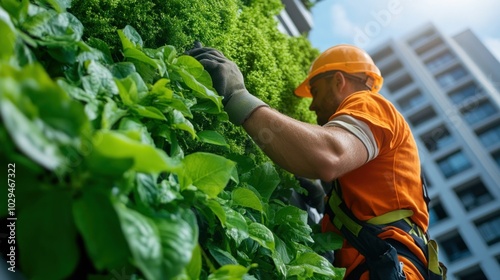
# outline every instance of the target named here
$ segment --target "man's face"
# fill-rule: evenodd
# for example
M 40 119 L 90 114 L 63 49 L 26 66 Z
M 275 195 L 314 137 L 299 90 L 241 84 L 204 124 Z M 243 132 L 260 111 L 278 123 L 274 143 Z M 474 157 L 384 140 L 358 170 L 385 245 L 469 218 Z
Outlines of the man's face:
M 311 93 L 313 97 L 313 100 L 309 108 L 310 110 L 315 112 L 317 117 L 317 122 L 319 125 L 323 125 L 327 123 L 330 117 L 335 113 L 339 106 L 342 101 L 340 98 L 338 93 L 335 89 L 333 76 L 327 76 L 313 81 L 311 84 Z

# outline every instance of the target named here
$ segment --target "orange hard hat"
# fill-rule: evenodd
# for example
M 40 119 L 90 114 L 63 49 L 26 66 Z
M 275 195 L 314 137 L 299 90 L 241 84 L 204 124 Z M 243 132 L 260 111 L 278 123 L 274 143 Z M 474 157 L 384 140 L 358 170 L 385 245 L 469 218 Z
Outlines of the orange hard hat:
M 371 58 L 364 50 L 354 46 L 345 44 L 341 44 L 330 48 L 323 52 L 313 63 L 309 71 L 307 78 L 299 85 L 295 91 L 295 95 L 302 97 L 312 97 L 310 90 L 310 80 L 319 74 L 327 72 L 339 70 L 351 74 L 358 73 L 362 73 L 366 75 L 367 79 L 365 83 L 371 90 L 378 91 L 382 87 L 383 81 L 380 71 Z

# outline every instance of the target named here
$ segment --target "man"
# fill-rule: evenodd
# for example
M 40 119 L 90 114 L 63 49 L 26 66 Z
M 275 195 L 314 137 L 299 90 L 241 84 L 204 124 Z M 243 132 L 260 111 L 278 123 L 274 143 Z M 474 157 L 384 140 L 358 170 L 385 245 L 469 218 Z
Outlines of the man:
M 313 97 L 310 109 L 316 113 L 318 125 L 304 123 L 286 116 L 272 109 L 246 90 L 241 72 L 236 65 L 217 50 L 209 48 L 195 48 L 187 52 L 202 63 L 213 79 L 214 87 L 223 98 L 223 103 L 231 121 L 237 125 L 242 125 L 247 132 L 273 161 L 288 171 L 298 176 L 336 183 L 343 203 L 358 220 L 365 221 L 390 213 L 398 213 L 402 210 L 410 214 L 397 219 L 407 218 L 412 228 L 425 233 L 428 227 L 428 216 L 420 174 L 420 165 L 417 148 L 409 127 L 402 116 L 388 100 L 378 93 L 383 82 L 380 72 L 366 52 L 352 45 L 338 45 L 327 50 L 314 61 L 305 81 L 294 92 L 301 97 Z M 382 239 L 395 240 L 408 248 L 413 257 L 396 256 L 400 279 L 424 279 L 417 266 L 428 267 L 425 254 L 414 241 L 411 235 L 395 226 L 390 226 L 379 235 Z M 375 275 L 374 268 L 362 268 L 366 258 L 346 240 L 342 249 L 336 252 L 334 265 L 346 268 L 346 278 L 369 279 L 370 270 Z M 334 226 L 331 219 L 337 214 L 326 214 L 322 223 L 324 231 L 338 231 L 342 226 Z

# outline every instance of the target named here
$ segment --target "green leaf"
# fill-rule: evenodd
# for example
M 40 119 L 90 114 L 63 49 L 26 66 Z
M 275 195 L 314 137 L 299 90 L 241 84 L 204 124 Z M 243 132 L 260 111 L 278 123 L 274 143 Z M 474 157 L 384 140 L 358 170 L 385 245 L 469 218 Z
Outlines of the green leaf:
M 25 22 L 22 25 L 24 30 L 26 30 L 29 34 L 42 40 L 45 44 L 56 45 L 61 45 L 61 41 L 66 42 L 75 42 L 80 41 L 83 33 L 83 25 L 76 17 L 69 13 L 63 12 L 62 14 L 52 10 L 46 10 L 46 11 L 39 13 L 27 18 Z
M 250 238 L 254 240 L 262 246 L 272 251 L 276 250 L 275 249 L 275 243 L 273 234 L 265 225 L 258 223 L 252 223 L 248 226 L 248 230 Z
M 194 77 L 198 79 L 201 83 L 205 83 L 204 85 L 208 87 L 212 85 L 211 80 L 210 78 L 206 79 L 207 78 L 203 76 L 205 72 L 202 64 L 197 60 L 193 57 L 188 55 L 181 55 L 174 60 L 173 64 L 178 66 L 185 70 Z M 205 79 L 201 78 L 204 77 Z
M 71 208 L 71 192 L 58 190 L 45 193 L 34 203 L 25 208 L 20 212 L 16 225 L 17 239 L 20 252 L 20 263 L 24 274 L 30 279 L 64 279 L 70 276 L 76 267 L 79 261 L 79 251 L 77 241 L 76 229 L 73 220 Z
M 260 165 L 251 172 L 251 175 L 247 183 L 249 184 L 257 190 L 258 190 L 261 195 L 264 202 L 268 202 L 272 194 L 280 182 L 280 178 L 273 165 L 271 162 L 265 162 Z M 262 178 L 266 178 L 266 180 L 262 180 Z
M 213 130 L 205 130 L 197 133 L 198 138 L 203 142 L 215 145 L 228 147 L 229 146 L 226 141 L 224 137 L 219 133 Z
M 222 98 L 217 94 L 199 81 L 190 73 L 186 70 L 181 68 L 178 72 L 184 82 L 189 88 L 193 90 L 194 96 L 204 99 L 208 99 L 212 101 L 220 110 L 222 107 Z
M 193 139 L 197 138 L 196 137 L 196 133 L 194 129 L 193 125 L 190 121 L 186 119 L 180 111 L 174 109 L 172 112 L 172 115 L 173 127 L 182 130 L 189 132 Z
M 115 208 L 120 219 L 121 227 L 128 244 L 133 257 L 133 264 L 138 268 L 139 268 L 145 277 L 150 280 L 161 279 L 166 279 L 162 274 L 162 261 L 163 257 L 162 252 L 162 242 L 158 228 L 153 220 L 133 210 L 128 208 L 121 204 L 116 204 Z
M 229 264 L 223 266 L 216 271 L 214 273 L 209 275 L 208 280 L 235 280 L 242 279 L 246 275 L 250 268 L 246 268 L 240 265 L 233 264 Z
M 8 13 L 4 9 L 0 7 L 0 34 L 2 34 L 2 44 L 0 44 L 0 61 L 4 61 L 8 63 L 14 54 L 16 42 L 16 37 L 15 28 L 12 22 Z
M 171 100 L 173 97 L 173 92 L 171 88 L 166 86 L 171 82 L 167 79 L 163 78 L 155 82 L 155 83 L 152 88 L 150 93 L 159 96 L 156 98 L 160 98 L 163 100 Z
M 166 71 L 166 67 L 164 63 L 162 61 L 148 57 L 146 54 L 139 50 L 134 48 L 128 48 L 124 50 L 124 56 L 129 59 L 132 59 L 132 63 L 133 61 L 137 69 L 139 65 L 135 64 L 135 60 L 136 61 L 143 63 L 147 65 L 153 69 L 158 71 L 159 75 L 162 76 Z M 139 68 L 137 72 L 141 73 Z
M 222 250 L 222 249 L 216 246 L 210 244 L 206 246 L 208 247 L 210 253 L 217 263 L 218 265 L 223 266 L 229 264 L 238 264 L 238 260 L 230 254 L 230 252 Z
M 235 240 L 238 245 L 245 239 L 249 237 L 248 226 L 244 217 L 238 212 L 230 208 L 225 208 L 226 216 L 226 221 L 225 225 L 226 229 L 226 234 Z
M 117 214 L 110 197 L 96 191 L 84 191 L 80 198 L 76 199 L 73 205 L 73 214 L 77 227 L 82 235 L 84 240 L 86 249 L 95 266 L 98 270 L 118 268 L 126 264 L 131 254 L 123 234 Z
M 135 141 L 119 133 L 111 131 L 98 131 L 93 138 L 94 150 L 104 157 L 115 159 L 127 160 L 132 159 L 133 163 L 132 170 L 140 172 L 149 172 L 156 173 L 166 171 L 171 172 L 180 168 L 180 163 L 173 159 L 168 157 L 165 152 L 152 146 L 144 144 L 138 141 Z
M 47 3 L 48 4 L 56 10 L 56 11 L 60 13 L 66 11 L 67 8 L 70 8 L 71 4 L 71 0 L 38 0 L 37 2 Z
M 109 68 L 113 76 L 114 77 L 121 80 L 127 77 L 133 73 L 136 73 L 136 69 L 134 64 L 130 62 L 120 62 L 112 65 Z
M 191 260 L 193 251 L 198 243 L 198 228 L 195 215 L 190 209 L 186 210 L 179 208 L 179 213 L 165 215 L 155 221 L 159 231 L 162 248 L 162 277 L 158 277 L 154 279 L 171 279 L 181 273 Z
M 86 70 L 88 75 L 81 78 L 82 85 L 85 91 L 86 91 L 94 97 L 96 97 L 99 95 L 111 97 L 119 93 L 117 84 L 114 79 L 110 71 L 103 65 L 96 61 L 90 61 L 87 66 Z
M 143 117 L 161 120 L 166 120 L 166 118 L 164 114 L 158 109 L 154 107 L 150 106 L 145 106 L 134 104 L 136 105 L 131 106 L 131 109 L 140 116 Z M 178 126 L 182 126 L 183 129 L 185 127 L 181 125 L 180 125 Z
M 201 249 L 199 244 L 197 244 L 194 249 L 192 253 L 192 257 L 191 260 L 185 268 L 186 271 L 190 279 L 193 280 L 200 279 L 200 276 L 202 268 L 202 258 Z
M 312 278 L 314 274 L 317 274 L 326 276 L 330 279 L 343 279 L 345 268 L 336 268 L 327 260 L 323 257 L 315 253 L 311 252 L 307 252 L 300 255 L 294 260 L 290 263 L 288 276 L 294 276 L 305 277 L 301 279 L 308 279 Z
M 89 38 L 86 42 L 93 48 L 96 49 L 102 53 L 103 60 L 108 64 L 113 64 L 113 59 L 108 45 L 103 41 L 97 38 L 91 37 L 93 38 Z M 122 63 L 117 63 L 120 64 Z M 113 71 L 112 72 L 114 75 Z
M 0 112 L 5 125 L 11 136 L 19 149 L 30 158 L 42 166 L 50 170 L 54 170 L 65 163 L 66 159 L 59 149 L 58 145 L 45 137 L 41 128 L 33 123 L 25 116 L 7 99 L 2 99 L 0 106 Z
M 206 204 L 211 210 L 218 218 L 223 226 L 226 222 L 226 214 L 220 203 L 218 201 L 211 199 L 209 200 L 208 200 Z
M 312 229 L 310 227 L 307 223 L 307 212 L 296 207 L 292 206 L 285 206 L 277 211 L 274 220 L 277 223 L 279 235 L 286 240 L 301 242 L 314 242 L 311 236 Z
M 154 142 L 145 124 L 138 119 L 137 118 L 125 117 L 120 122 L 118 129 L 121 133 L 122 132 L 130 138 L 139 141 L 144 144 L 147 144 L 154 147 Z
M 103 110 L 102 114 L 101 123 L 101 128 L 105 130 L 107 129 L 111 129 L 116 122 L 127 114 L 127 111 L 122 109 L 118 108 L 117 104 L 112 99 L 108 98 Z
M 263 206 L 261 201 L 259 198 L 252 190 L 239 187 L 241 188 L 237 188 L 232 191 L 232 195 L 233 205 L 237 205 L 254 209 L 262 213 L 263 211 Z
M 329 251 L 337 250 L 341 248 L 343 244 L 343 237 L 340 235 L 333 232 L 325 232 L 323 233 L 316 233 L 312 235 L 312 237 L 314 241 L 314 243 L 312 247 L 315 252 L 320 253 L 326 252 Z
M 225 187 L 231 177 L 234 168 L 236 164 L 233 162 L 221 156 L 213 154 L 201 152 L 197 152 L 189 155 L 184 158 L 183 163 L 184 167 L 180 177 L 180 182 L 183 189 L 191 185 L 195 186 L 212 198 L 216 197 Z
M 143 46 L 143 41 L 141 37 L 137 31 L 132 27 L 132 26 L 128 25 L 122 30 L 118 30 L 118 33 L 122 43 L 122 45 L 124 49 L 133 48 L 137 48 L 141 49 Z

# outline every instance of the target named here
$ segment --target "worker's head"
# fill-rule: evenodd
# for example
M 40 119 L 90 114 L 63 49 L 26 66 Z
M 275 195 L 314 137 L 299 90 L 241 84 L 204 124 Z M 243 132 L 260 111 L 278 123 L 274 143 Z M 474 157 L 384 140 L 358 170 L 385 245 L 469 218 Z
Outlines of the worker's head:
M 369 55 L 363 50 L 354 46 L 342 44 L 332 47 L 321 54 L 313 63 L 306 78 L 295 91 L 296 95 L 302 97 L 312 97 L 313 99 L 310 109 L 316 112 L 318 119 L 318 124 L 322 125 L 327 122 L 330 116 L 335 112 L 342 101 L 350 94 L 357 91 L 366 90 L 377 91 L 381 88 L 383 81 L 380 72 Z

